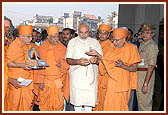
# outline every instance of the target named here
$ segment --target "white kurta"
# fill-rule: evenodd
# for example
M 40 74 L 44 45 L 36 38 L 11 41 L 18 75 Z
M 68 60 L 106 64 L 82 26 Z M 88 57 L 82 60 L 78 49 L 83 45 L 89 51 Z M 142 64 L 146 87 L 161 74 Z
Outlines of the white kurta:
M 91 64 L 87 66 L 73 65 L 71 65 L 70 68 L 69 72 L 70 76 L 70 103 L 76 106 L 86 105 L 95 107 L 95 105 L 97 101 L 97 82 L 98 70 L 98 66 L 95 64 Z M 100 45 L 98 41 L 95 39 L 89 37 L 85 40 L 83 40 L 78 37 L 77 37 L 70 40 L 67 47 L 66 58 L 78 59 L 83 58 L 83 57 L 88 59 L 92 57 L 85 54 L 86 51 L 87 53 L 90 49 L 94 49 L 102 55 L 102 50 Z

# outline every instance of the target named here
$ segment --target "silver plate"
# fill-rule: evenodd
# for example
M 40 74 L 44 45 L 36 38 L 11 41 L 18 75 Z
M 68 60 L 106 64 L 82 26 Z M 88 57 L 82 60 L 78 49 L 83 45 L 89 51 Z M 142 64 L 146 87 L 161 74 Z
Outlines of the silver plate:
M 46 67 L 44 66 L 33 66 L 30 68 L 35 69 L 44 69 Z

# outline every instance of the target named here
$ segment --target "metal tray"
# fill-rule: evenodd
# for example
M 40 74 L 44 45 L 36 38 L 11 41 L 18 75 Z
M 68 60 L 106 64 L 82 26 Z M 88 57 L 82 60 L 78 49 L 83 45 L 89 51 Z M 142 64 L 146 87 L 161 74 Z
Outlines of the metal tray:
M 45 69 L 45 66 L 32 66 L 31 68 L 34 70 L 39 69 Z

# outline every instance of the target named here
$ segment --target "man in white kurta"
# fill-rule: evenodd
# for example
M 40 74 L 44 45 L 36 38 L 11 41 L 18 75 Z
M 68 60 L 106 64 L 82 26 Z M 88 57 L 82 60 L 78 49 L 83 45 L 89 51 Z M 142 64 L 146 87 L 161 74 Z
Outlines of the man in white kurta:
M 75 107 L 75 111 L 91 111 L 93 106 L 94 108 L 97 101 L 97 83 L 98 67 L 96 63 L 94 63 L 97 58 L 95 57 L 89 56 L 84 53 L 88 52 L 90 49 L 94 49 L 101 54 L 102 54 L 102 50 L 100 45 L 98 41 L 95 39 L 88 37 L 89 33 L 89 29 L 87 25 L 83 24 L 80 24 L 79 29 L 79 36 L 70 40 L 68 44 L 66 55 L 66 59 L 68 64 L 70 64 L 70 68 L 69 72 L 70 76 L 70 103 L 74 105 Z

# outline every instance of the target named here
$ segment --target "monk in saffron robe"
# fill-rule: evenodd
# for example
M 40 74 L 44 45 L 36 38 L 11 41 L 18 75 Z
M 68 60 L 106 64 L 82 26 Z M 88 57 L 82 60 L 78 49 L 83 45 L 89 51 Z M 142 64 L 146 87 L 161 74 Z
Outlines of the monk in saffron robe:
M 8 87 L 7 89 L 8 79 L 8 74 L 7 76 L 8 72 L 7 61 L 6 56 L 6 52 L 9 46 L 11 41 L 10 40 L 12 39 L 9 38 L 11 25 L 9 21 L 10 20 L 4 20 L 4 110 L 8 109 L 7 108 L 6 101 L 7 101 L 6 94 L 7 96 Z
M 107 50 L 108 52 L 109 46 L 113 43 L 108 39 L 109 37 L 109 33 L 111 29 L 111 26 L 110 25 L 102 24 L 99 26 L 98 32 L 99 40 L 98 40 L 101 46 L 103 53 L 103 55 L 106 54 Z M 106 83 L 108 79 L 108 76 L 102 76 L 99 71 L 98 78 L 98 96 L 97 98 L 98 102 L 97 102 L 98 104 L 95 109 L 95 111 L 97 110 L 101 111 L 99 110 L 103 110 L 103 105 L 104 105 L 102 100 L 104 100 L 105 95 L 102 94 L 107 94 L 106 93 L 107 85 Z M 100 96 L 100 92 L 103 92 L 105 93 L 101 93 L 101 94 Z
M 42 70 L 39 70 L 35 71 L 34 80 L 34 85 L 35 87 L 34 92 L 37 97 L 39 108 L 42 111 L 60 111 L 62 110 L 64 106 L 63 101 L 63 89 L 64 79 L 67 74 L 67 73 L 69 66 L 66 62 L 65 59 L 66 47 L 60 42 L 59 41 L 58 35 L 59 31 L 58 26 L 51 26 L 47 28 L 48 38 L 48 40 L 39 47 L 38 50 L 40 57 L 41 60 L 45 60 L 49 66 Z
M 17 80 L 19 77 L 32 80 L 32 77 L 29 70 L 31 69 L 31 65 L 25 62 L 29 59 L 28 54 L 28 52 L 30 49 L 31 48 L 30 43 L 32 39 L 32 26 L 30 25 L 21 25 L 18 27 L 19 33 L 19 37 L 14 40 L 9 47 L 6 54 L 8 69 L 8 84 L 7 103 L 7 110 L 10 111 L 29 111 L 31 110 L 33 95 L 32 91 L 33 87 L 32 83 L 28 86 L 21 86 Z
M 7 89 L 8 79 L 8 69 L 7 65 L 6 52 L 8 48 L 7 41 L 6 32 L 6 28 L 4 25 L 4 109 L 5 111 L 7 107 L 6 104 L 6 99 L 7 101 L 6 96 L 7 92 L 8 88 Z
M 99 68 L 100 74 L 107 76 L 108 76 L 107 87 L 106 91 L 107 89 L 104 99 L 99 101 L 104 101 L 103 110 L 106 111 L 128 111 L 128 92 L 130 88 L 130 72 L 135 72 L 137 68 L 137 64 L 141 62 L 141 59 L 136 46 L 132 44 L 125 42 L 126 40 L 128 30 L 125 28 L 116 28 L 114 29 L 113 30 L 113 38 L 112 40 L 113 44 L 111 45 L 110 46 L 109 50 L 102 56 L 98 54 L 95 50 L 91 50 L 91 51 L 86 53 L 86 54 L 94 56 L 98 56 L 101 62 L 100 64 L 99 62 Z M 101 94 L 103 92 L 100 92 L 100 96 Z

